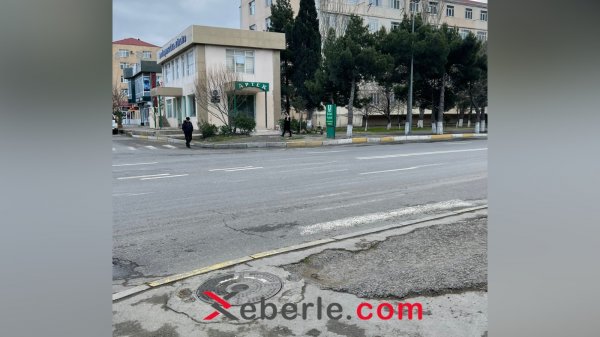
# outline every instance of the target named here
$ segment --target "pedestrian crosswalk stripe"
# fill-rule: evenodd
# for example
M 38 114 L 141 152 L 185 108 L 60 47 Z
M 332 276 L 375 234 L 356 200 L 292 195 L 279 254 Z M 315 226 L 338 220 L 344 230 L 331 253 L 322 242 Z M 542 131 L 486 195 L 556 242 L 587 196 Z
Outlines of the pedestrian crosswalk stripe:
M 166 144 L 162 146 L 172 149 L 176 148 L 177 147 L 167 144 Z
M 149 146 L 144 146 L 147 148 L 152 150 L 156 150 L 157 148 L 153 146 L 147 145 Z
M 131 146 L 129 146 L 128 149 L 133 151 L 138 149 L 134 148 L 136 147 Z

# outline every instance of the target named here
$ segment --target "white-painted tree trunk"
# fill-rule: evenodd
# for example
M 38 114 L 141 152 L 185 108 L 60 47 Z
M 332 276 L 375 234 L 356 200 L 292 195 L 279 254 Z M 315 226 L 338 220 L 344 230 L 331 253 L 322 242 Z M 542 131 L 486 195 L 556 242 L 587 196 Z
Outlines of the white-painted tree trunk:
M 437 134 L 443 134 L 443 122 L 437 122 Z
M 432 134 L 437 134 L 436 129 L 437 131 L 437 126 L 436 128 L 437 124 L 436 126 L 437 122 L 436 124 L 435 122 L 431 124 L 432 130 Z
M 484 132 L 486 131 L 486 124 L 485 120 L 482 120 L 481 123 L 481 127 L 480 125 L 481 130 L 479 131 Z
M 352 137 L 352 133 L 353 127 L 352 125 L 347 125 L 347 131 L 346 136 L 348 137 Z
M 481 123 L 477 122 L 475 124 L 475 134 L 479 134 L 480 132 L 480 124 Z
M 467 127 L 469 127 L 470 129 L 471 125 L 471 121 L 469 118 L 467 125 Z
M 368 117 L 365 121 L 365 129 L 364 130 L 365 132 L 368 131 Z
M 464 120 L 463 119 L 459 119 L 458 122 L 458 127 L 463 127 L 463 122 Z
M 419 128 L 423 128 L 423 121 L 421 118 L 419 121 L 418 119 L 417 126 Z
M 390 130 L 391 128 L 391 122 L 392 121 L 388 122 L 387 127 L 386 125 L 387 130 Z

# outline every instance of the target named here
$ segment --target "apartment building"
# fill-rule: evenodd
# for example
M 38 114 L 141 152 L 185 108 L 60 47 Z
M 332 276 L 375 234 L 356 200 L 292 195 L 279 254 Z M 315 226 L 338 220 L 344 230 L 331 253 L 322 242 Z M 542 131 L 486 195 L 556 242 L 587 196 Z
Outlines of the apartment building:
M 113 62 L 112 77 L 112 85 L 117 87 L 124 93 L 124 97 L 127 98 L 129 94 L 128 80 L 125 78 L 124 69 L 132 67 L 134 64 L 138 64 L 142 61 L 157 61 L 157 51 L 161 48 L 157 46 L 136 38 L 127 38 L 112 42 L 112 58 Z M 122 105 L 122 111 L 128 111 L 130 106 L 126 98 Z

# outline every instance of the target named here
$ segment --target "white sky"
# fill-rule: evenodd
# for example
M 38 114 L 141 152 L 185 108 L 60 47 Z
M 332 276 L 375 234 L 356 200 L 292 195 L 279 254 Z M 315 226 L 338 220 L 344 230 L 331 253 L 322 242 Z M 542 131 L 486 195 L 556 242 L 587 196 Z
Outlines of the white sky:
M 161 46 L 189 26 L 193 24 L 229 28 L 239 28 L 240 16 L 239 8 L 240 0 L 113 0 L 113 41 L 130 37 L 137 38 L 156 45 Z M 481 2 L 487 3 L 487 0 L 474 0 Z

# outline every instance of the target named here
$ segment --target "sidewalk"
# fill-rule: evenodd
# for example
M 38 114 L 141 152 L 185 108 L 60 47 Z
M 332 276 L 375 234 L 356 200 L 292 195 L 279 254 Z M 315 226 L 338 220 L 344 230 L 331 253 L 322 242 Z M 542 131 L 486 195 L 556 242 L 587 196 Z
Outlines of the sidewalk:
M 252 255 L 159 280 L 113 295 L 113 336 L 218 336 L 222 337 L 279 336 L 351 336 L 364 337 L 387 336 L 487 336 L 487 206 L 483 205 L 396 224 Z
M 338 134 L 335 139 L 327 139 L 326 135 L 312 134 L 295 134 L 291 137 L 281 137 L 278 130 L 270 132 L 263 132 L 257 135 L 235 137 L 231 139 L 212 139 L 202 140 L 199 133 L 194 133 L 192 145 L 200 148 L 225 149 L 266 148 L 289 148 L 312 147 L 357 144 L 380 144 L 441 141 L 449 141 L 467 139 L 487 139 L 487 133 L 476 134 L 472 133 L 449 133 L 441 135 L 411 135 L 407 136 L 394 133 L 362 136 L 358 134 L 350 138 L 346 138 L 345 134 Z M 153 141 L 173 143 L 185 143 L 180 130 L 176 129 L 170 129 L 156 130 L 139 127 L 123 129 L 126 134 L 131 137 Z

